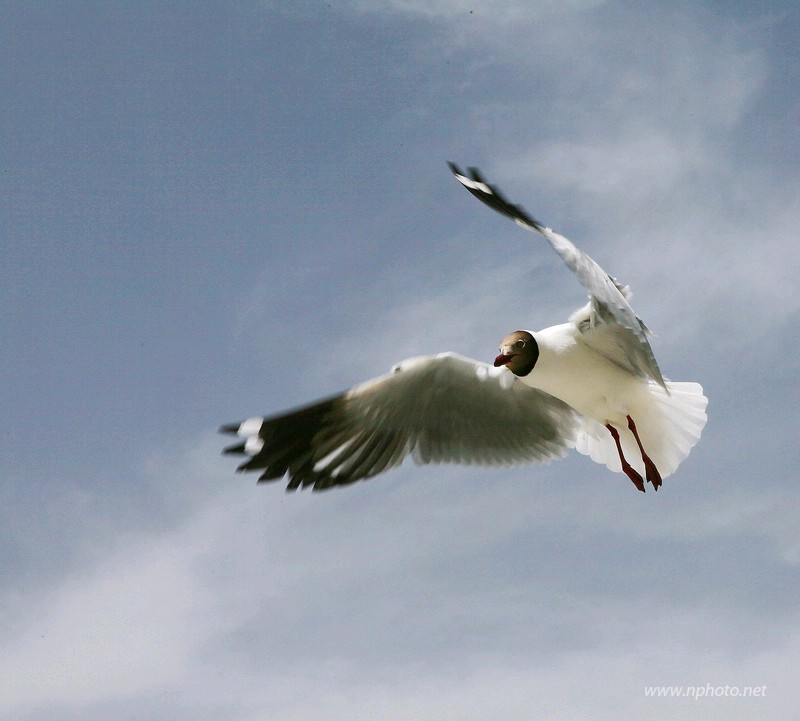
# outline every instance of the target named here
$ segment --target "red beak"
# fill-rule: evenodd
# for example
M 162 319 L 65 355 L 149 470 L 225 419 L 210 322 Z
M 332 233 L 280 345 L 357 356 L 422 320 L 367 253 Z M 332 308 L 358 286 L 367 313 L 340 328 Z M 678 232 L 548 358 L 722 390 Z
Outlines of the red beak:
M 494 362 L 494 366 L 497 367 L 506 365 L 513 357 L 513 354 L 500 354 L 495 358 Z

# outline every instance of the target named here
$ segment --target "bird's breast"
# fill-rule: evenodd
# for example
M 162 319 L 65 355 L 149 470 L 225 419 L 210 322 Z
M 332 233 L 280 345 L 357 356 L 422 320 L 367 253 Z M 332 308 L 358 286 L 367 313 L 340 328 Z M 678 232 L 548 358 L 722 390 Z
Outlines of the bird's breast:
M 540 352 L 536 365 L 530 374 L 520 379 L 528 385 L 544 391 L 562 400 L 580 413 L 601 422 L 612 421 L 627 414 L 642 381 L 582 341 L 574 325 L 566 324 L 535 333 Z

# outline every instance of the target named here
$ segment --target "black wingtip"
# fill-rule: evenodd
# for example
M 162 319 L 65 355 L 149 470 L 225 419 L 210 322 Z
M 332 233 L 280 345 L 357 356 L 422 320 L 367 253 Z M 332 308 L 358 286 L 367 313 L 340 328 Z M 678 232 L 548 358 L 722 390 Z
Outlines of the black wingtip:
M 245 443 L 242 443 L 230 446 L 223 449 L 223 455 L 246 455 Z
M 459 176 L 463 176 L 464 174 L 456 164 L 450 161 L 446 161 L 450 169 L 453 174 Z
M 472 166 L 468 168 L 470 176 L 473 181 L 487 185 L 486 181 L 484 177 L 477 167 Z M 495 194 L 499 196 L 499 194 L 493 186 L 491 189 Z
M 237 435 L 240 427 L 242 423 L 232 423 L 224 425 L 219 428 L 218 432 L 222 434 Z
M 465 172 L 457 165 L 451 161 L 446 161 L 451 171 L 455 175 L 481 183 L 485 183 L 485 181 L 479 170 L 473 166 L 469 166 Z
M 543 226 L 526 212 L 521 206 L 509 202 L 496 187 L 488 183 L 477 167 L 468 167 L 466 176 L 453 162 L 447 162 L 451 169 L 466 190 L 486 205 L 497 212 L 510 218 L 522 226 L 539 232 L 543 232 Z

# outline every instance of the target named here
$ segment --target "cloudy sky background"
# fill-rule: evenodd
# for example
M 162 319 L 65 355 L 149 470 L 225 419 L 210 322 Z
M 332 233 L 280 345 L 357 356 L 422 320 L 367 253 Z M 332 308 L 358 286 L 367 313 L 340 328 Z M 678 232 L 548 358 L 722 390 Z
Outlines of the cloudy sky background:
M 797 362 L 800 199 L 800 14 L 795 3 L 400 0 L 342 2 L 3 4 L 0 24 L 2 381 L 0 512 L 0 718 L 26 721 L 166 718 L 182 721 L 494 720 L 795 719 L 800 651 Z M 510 470 L 407 466 L 369 482 L 323 494 L 284 494 L 282 485 L 258 486 L 219 454 L 218 424 L 311 401 L 381 373 L 408 355 L 451 350 L 489 361 L 506 331 L 559 323 L 584 300 L 578 283 L 545 244 L 479 205 L 449 176 L 445 161 L 478 166 L 515 201 L 570 238 L 634 290 L 634 307 L 657 334 L 653 346 L 667 377 L 701 381 L 711 402 L 703 441 L 658 494 L 638 494 L 628 480 L 576 454 L 556 464 Z M 645 685 L 766 686 L 765 698 L 653 699 Z

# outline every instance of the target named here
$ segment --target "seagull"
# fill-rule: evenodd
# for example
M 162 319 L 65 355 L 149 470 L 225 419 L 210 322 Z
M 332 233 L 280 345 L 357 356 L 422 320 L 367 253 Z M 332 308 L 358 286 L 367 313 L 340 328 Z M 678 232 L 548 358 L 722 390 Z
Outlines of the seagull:
M 236 470 L 260 472 L 259 483 L 287 479 L 287 492 L 309 487 L 316 492 L 370 478 L 400 465 L 410 455 L 417 464 L 452 463 L 493 466 L 546 462 L 563 457 L 573 448 L 615 472 L 623 472 L 642 493 L 647 482 L 657 491 L 663 478 L 673 473 L 699 440 L 706 421 L 707 400 L 699 383 L 669 381 L 663 377 L 648 340 L 649 330 L 629 305 L 630 291 L 563 236 L 533 219 L 522 207 L 511 203 L 473 167 L 465 173 L 449 162 L 455 180 L 484 204 L 515 221 L 521 227 L 544 237 L 589 293 L 589 302 L 570 316 L 568 322 L 537 331 L 517 330 L 503 337 L 492 365 L 449 352 L 401 360 L 387 373 L 326 399 L 270 417 L 253 417 L 221 427 L 220 432 L 238 436 L 238 441 L 222 452 L 247 457 Z

